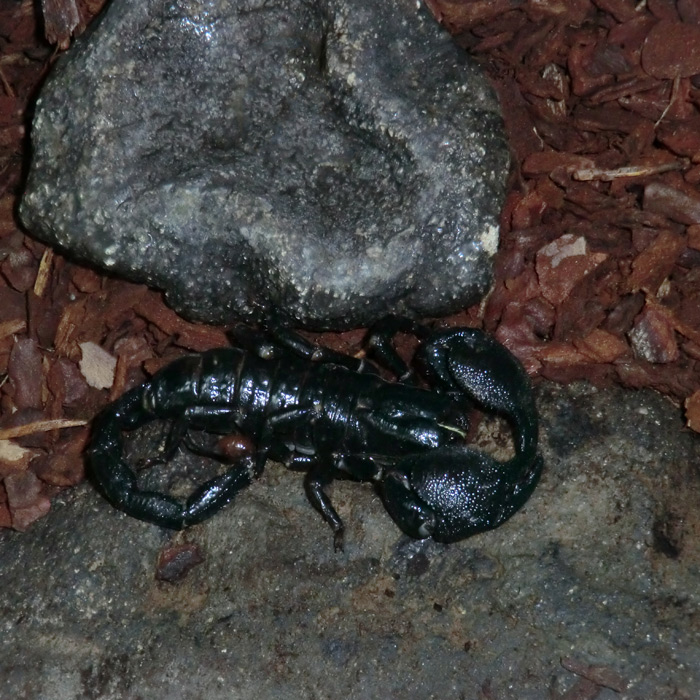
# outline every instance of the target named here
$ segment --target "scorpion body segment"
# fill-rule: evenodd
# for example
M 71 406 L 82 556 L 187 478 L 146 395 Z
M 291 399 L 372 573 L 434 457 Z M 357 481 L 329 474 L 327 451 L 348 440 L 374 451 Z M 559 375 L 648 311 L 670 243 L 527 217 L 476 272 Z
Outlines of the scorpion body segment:
M 334 531 L 336 548 L 342 547 L 343 524 L 324 490 L 336 477 L 373 482 L 393 520 L 410 536 L 448 542 L 500 525 L 525 503 L 536 485 L 543 463 L 537 452 L 537 420 L 529 382 L 517 359 L 482 331 L 464 328 L 433 332 L 411 321 L 391 317 L 370 334 L 370 343 L 379 359 L 401 378 L 394 383 L 381 378 L 373 364 L 318 347 L 283 329 L 268 334 L 241 327 L 234 332 L 240 348 L 222 348 L 180 358 L 103 410 L 95 419 L 87 458 L 94 482 L 111 503 L 131 516 L 176 530 L 206 520 L 261 474 L 268 458 L 294 469 L 304 471 L 307 497 Z M 124 458 L 123 433 L 156 419 L 167 419 L 172 425 L 157 461 L 168 461 L 181 443 L 194 452 L 232 463 L 229 470 L 199 486 L 184 504 L 162 493 L 140 490 L 134 470 Z M 513 428 L 515 456 L 503 463 L 466 445 L 467 413 L 473 402 L 505 416 Z M 243 435 L 255 447 L 234 457 L 194 443 L 188 431 Z M 430 389 L 417 386 L 415 374 L 398 356 L 391 341 L 397 331 L 413 333 L 422 341 L 415 355 Z

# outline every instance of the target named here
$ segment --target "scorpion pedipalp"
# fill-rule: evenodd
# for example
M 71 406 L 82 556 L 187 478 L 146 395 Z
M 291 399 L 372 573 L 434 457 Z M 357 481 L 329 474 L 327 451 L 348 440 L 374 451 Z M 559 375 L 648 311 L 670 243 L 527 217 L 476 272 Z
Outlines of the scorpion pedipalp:
M 429 334 L 416 354 L 427 375 L 445 391 L 458 393 L 473 400 L 487 410 L 504 416 L 513 428 L 516 456 L 505 462 L 499 462 L 492 457 L 465 445 L 448 445 L 425 453 L 409 455 L 396 461 L 386 472 L 380 490 L 386 509 L 406 533 L 416 538 L 430 536 L 439 541 L 452 542 L 500 525 L 523 506 L 536 486 L 543 464 L 537 453 L 537 416 L 529 380 L 522 366 L 512 354 L 479 328 L 455 328 Z
M 518 456 L 504 464 L 481 452 L 467 448 L 445 447 L 428 454 L 412 455 L 401 460 L 385 474 L 380 490 L 386 509 L 402 530 L 414 538 L 431 537 L 440 542 L 453 542 L 499 526 L 519 510 L 529 498 L 538 481 L 543 461 L 539 458 L 527 464 Z M 513 473 L 520 475 L 518 480 L 513 479 Z

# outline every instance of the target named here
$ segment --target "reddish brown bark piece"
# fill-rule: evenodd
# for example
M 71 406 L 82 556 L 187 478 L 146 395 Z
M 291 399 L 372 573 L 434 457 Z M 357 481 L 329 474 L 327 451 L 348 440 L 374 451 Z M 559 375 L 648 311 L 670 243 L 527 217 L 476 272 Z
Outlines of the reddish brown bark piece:
M 69 46 L 71 37 L 81 25 L 81 18 L 75 0 L 41 0 L 42 11 L 44 22 L 44 31 L 47 41 L 52 44 L 57 44 L 64 49 Z
M 642 290 L 652 295 L 656 294 L 660 286 L 670 273 L 680 254 L 686 246 L 686 241 L 684 237 L 671 231 L 662 231 L 652 243 L 636 257 L 632 264 L 632 272 L 627 279 L 627 291 L 632 292 Z
M 7 493 L 9 510 L 12 518 L 12 527 L 21 531 L 26 530 L 32 522 L 44 516 L 50 510 L 50 500 L 42 494 L 42 487 L 41 482 L 32 471 L 28 470 L 18 474 L 12 474 L 4 479 L 4 485 Z
M 184 544 L 171 545 L 161 551 L 157 563 L 155 576 L 157 580 L 169 583 L 175 583 L 183 579 L 189 572 L 193 568 L 204 561 L 203 555 L 197 544 L 191 543 L 182 543 Z
M 12 525 L 12 517 L 8 507 L 5 503 L 0 506 L 0 528 L 10 528 Z
M 700 250 L 700 224 L 688 226 L 687 231 L 688 240 L 687 241 L 688 246 L 696 250 Z
M 85 268 L 75 267 L 71 273 L 71 280 L 75 286 L 80 292 L 87 293 L 93 293 L 98 291 L 101 286 L 101 277 L 95 272 Z
M 82 482 L 85 476 L 84 458 L 82 453 L 88 438 L 88 429 L 75 430 L 71 437 L 60 442 L 50 454 L 41 456 L 32 461 L 31 468 L 40 480 L 50 485 L 63 487 L 76 485 Z
M 25 295 L 8 287 L 0 286 L 0 322 L 2 322 L 19 319 L 26 320 L 26 304 Z
M 585 338 L 575 341 L 576 348 L 592 362 L 601 363 L 612 363 L 624 355 L 629 349 L 628 344 L 620 337 L 601 329 L 595 329 L 588 334 Z
M 593 168 L 596 162 L 591 158 L 565 152 L 549 151 L 543 151 L 528 155 L 523 162 L 522 168 L 522 172 L 528 175 L 549 174 L 556 168 L 563 168 L 568 171 L 574 171 L 583 168 Z
M 691 396 L 687 398 L 684 405 L 685 409 L 686 420 L 688 427 L 696 432 L 700 432 L 700 390 L 696 390 Z
M 564 301 L 577 283 L 608 257 L 605 253 L 589 253 L 585 238 L 571 234 L 566 234 L 540 249 L 537 254 L 536 263 L 536 268 L 542 295 L 555 306 Z
M 659 182 L 651 182 L 644 188 L 644 209 L 666 216 L 674 221 L 684 224 L 700 224 L 700 192 L 692 195 L 675 187 Z
M 648 74 L 656 78 L 667 79 L 673 79 L 679 77 L 689 77 L 700 73 L 700 26 L 667 20 L 661 20 L 650 31 L 643 45 L 641 56 L 641 65 Z
M 697 0 L 677 0 L 676 4 L 678 13 L 681 19 L 686 23 L 700 25 L 700 2 Z
M 634 350 L 637 356 L 651 363 L 671 363 L 679 358 L 679 350 L 675 335 L 674 325 L 668 315 L 656 305 L 648 303 L 637 318 L 629 335 Z
M 177 345 L 198 352 L 228 344 L 226 336 L 222 329 L 186 321 L 180 317 L 171 309 L 164 304 L 160 295 L 152 292 L 135 306 L 136 313 L 154 324 L 167 335 L 177 335 Z
M 32 450 L 22 447 L 12 440 L 0 440 L 0 480 L 12 474 L 21 473 L 27 469 L 30 461 L 34 455 Z
M 89 388 L 85 379 L 76 365 L 65 358 L 59 358 L 52 365 L 47 376 L 48 387 L 61 406 L 78 406 L 85 401 Z
M 675 121 L 669 122 L 665 121 L 660 124 L 656 133 L 658 140 L 676 154 L 690 158 L 694 162 L 700 162 L 700 115 L 685 121 Z
M 570 344 L 553 342 L 548 344 L 537 351 L 536 355 L 541 361 L 558 366 L 579 366 L 586 363 L 586 356 Z
M 474 0 L 468 3 L 461 0 L 427 0 L 426 3 L 437 19 L 441 23 L 451 32 L 458 33 L 466 30 L 478 24 L 488 21 L 502 13 L 515 8 L 523 4 L 525 0 Z
M 593 0 L 594 4 L 602 10 L 611 14 L 618 22 L 624 22 L 637 18 L 638 14 L 635 9 L 634 3 L 629 0 Z
M 29 338 L 18 338 L 15 343 L 10 354 L 8 369 L 9 377 L 14 389 L 14 403 L 17 408 L 41 408 L 41 391 L 43 379 L 42 358 L 37 342 Z

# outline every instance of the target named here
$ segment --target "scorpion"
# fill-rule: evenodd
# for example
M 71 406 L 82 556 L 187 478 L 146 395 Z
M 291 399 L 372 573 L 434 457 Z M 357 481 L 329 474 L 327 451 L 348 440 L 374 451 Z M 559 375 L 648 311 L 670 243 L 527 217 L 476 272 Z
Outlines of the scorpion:
M 291 468 L 305 472 L 304 483 L 307 498 L 333 531 L 335 550 L 343 548 L 344 524 L 324 490 L 337 478 L 373 483 L 393 521 L 410 537 L 450 543 L 499 526 L 523 506 L 536 486 L 543 464 L 537 448 L 537 417 L 530 382 L 521 364 L 504 346 L 480 329 L 465 327 L 435 330 L 403 317 L 388 317 L 368 331 L 365 357 L 352 357 L 315 344 L 281 326 L 257 330 L 242 324 L 229 333 L 234 346 L 180 357 L 103 409 L 95 418 L 87 453 L 89 471 L 96 486 L 111 504 L 131 516 L 176 531 L 208 519 L 261 475 L 268 458 Z M 223 461 L 229 469 L 202 484 L 183 502 L 167 494 L 140 488 L 134 468 L 126 461 L 123 433 L 158 419 L 169 421 L 169 429 L 152 464 L 171 460 L 181 443 L 193 453 Z M 468 413 L 476 406 L 504 417 L 512 429 L 514 456 L 503 462 L 466 444 Z M 241 435 L 238 452 L 200 444 L 190 434 L 197 430 L 213 436 Z M 412 334 L 418 343 L 410 368 L 393 344 L 397 333 Z M 393 382 L 381 376 L 380 367 L 396 376 Z

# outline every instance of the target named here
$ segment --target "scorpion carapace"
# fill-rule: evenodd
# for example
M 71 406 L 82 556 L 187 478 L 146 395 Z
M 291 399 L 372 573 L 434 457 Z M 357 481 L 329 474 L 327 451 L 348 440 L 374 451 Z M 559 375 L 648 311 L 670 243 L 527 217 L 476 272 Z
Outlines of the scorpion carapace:
M 172 529 L 181 529 L 209 518 L 260 475 L 268 458 L 305 472 L 304 484 L 308 498 L 335 533 L 335 548 L 342 548 L 343 524 L 324 489 L 337 477 L 373 482 L 392 518 L 409 536 L 451 542 L 500 525 L 526 502 L 536 485 L 543 464 L 537 450 L 537 418 L 529 380 L 520 363 L 502 346 L 480 329 L 462 328 L 435 331 L 404 318 L 391 317 L 376 325 L 367 336 L 368 353 L 398 376 L 394 383 L 381 378 L 375 364 L 313 345 L 289 330 L 278 328 L 260 332 L 241 325 L 231 333 L 237 346 L 181 357 L 104 409 L 95 419 L 88 454 L 90 472 L 99 489 L 114 506 L 134 517 Z M 140 489 L 134 471 L 124 457 L 123 433 L 157 419 L 171 420 L 170 430 L 157 461 L 168 461 L 181 443 L 193 452 L 233 463 L 225 473 L 202 484 L 184 504 L 169 495 Z M 514 457 L 503 462 L 466 445 L 467 414 L 474 403 L 509 420 L 514 436 Z M 242 435 L 253 447 L 235 456 L 194 442 L 189 430 Z M 394 350 L 393 339 L 397 332 L 413 333 L 420 342 L 410 369 Z M 418 386 L 417 376 L 421 376 L 429 388 Z

